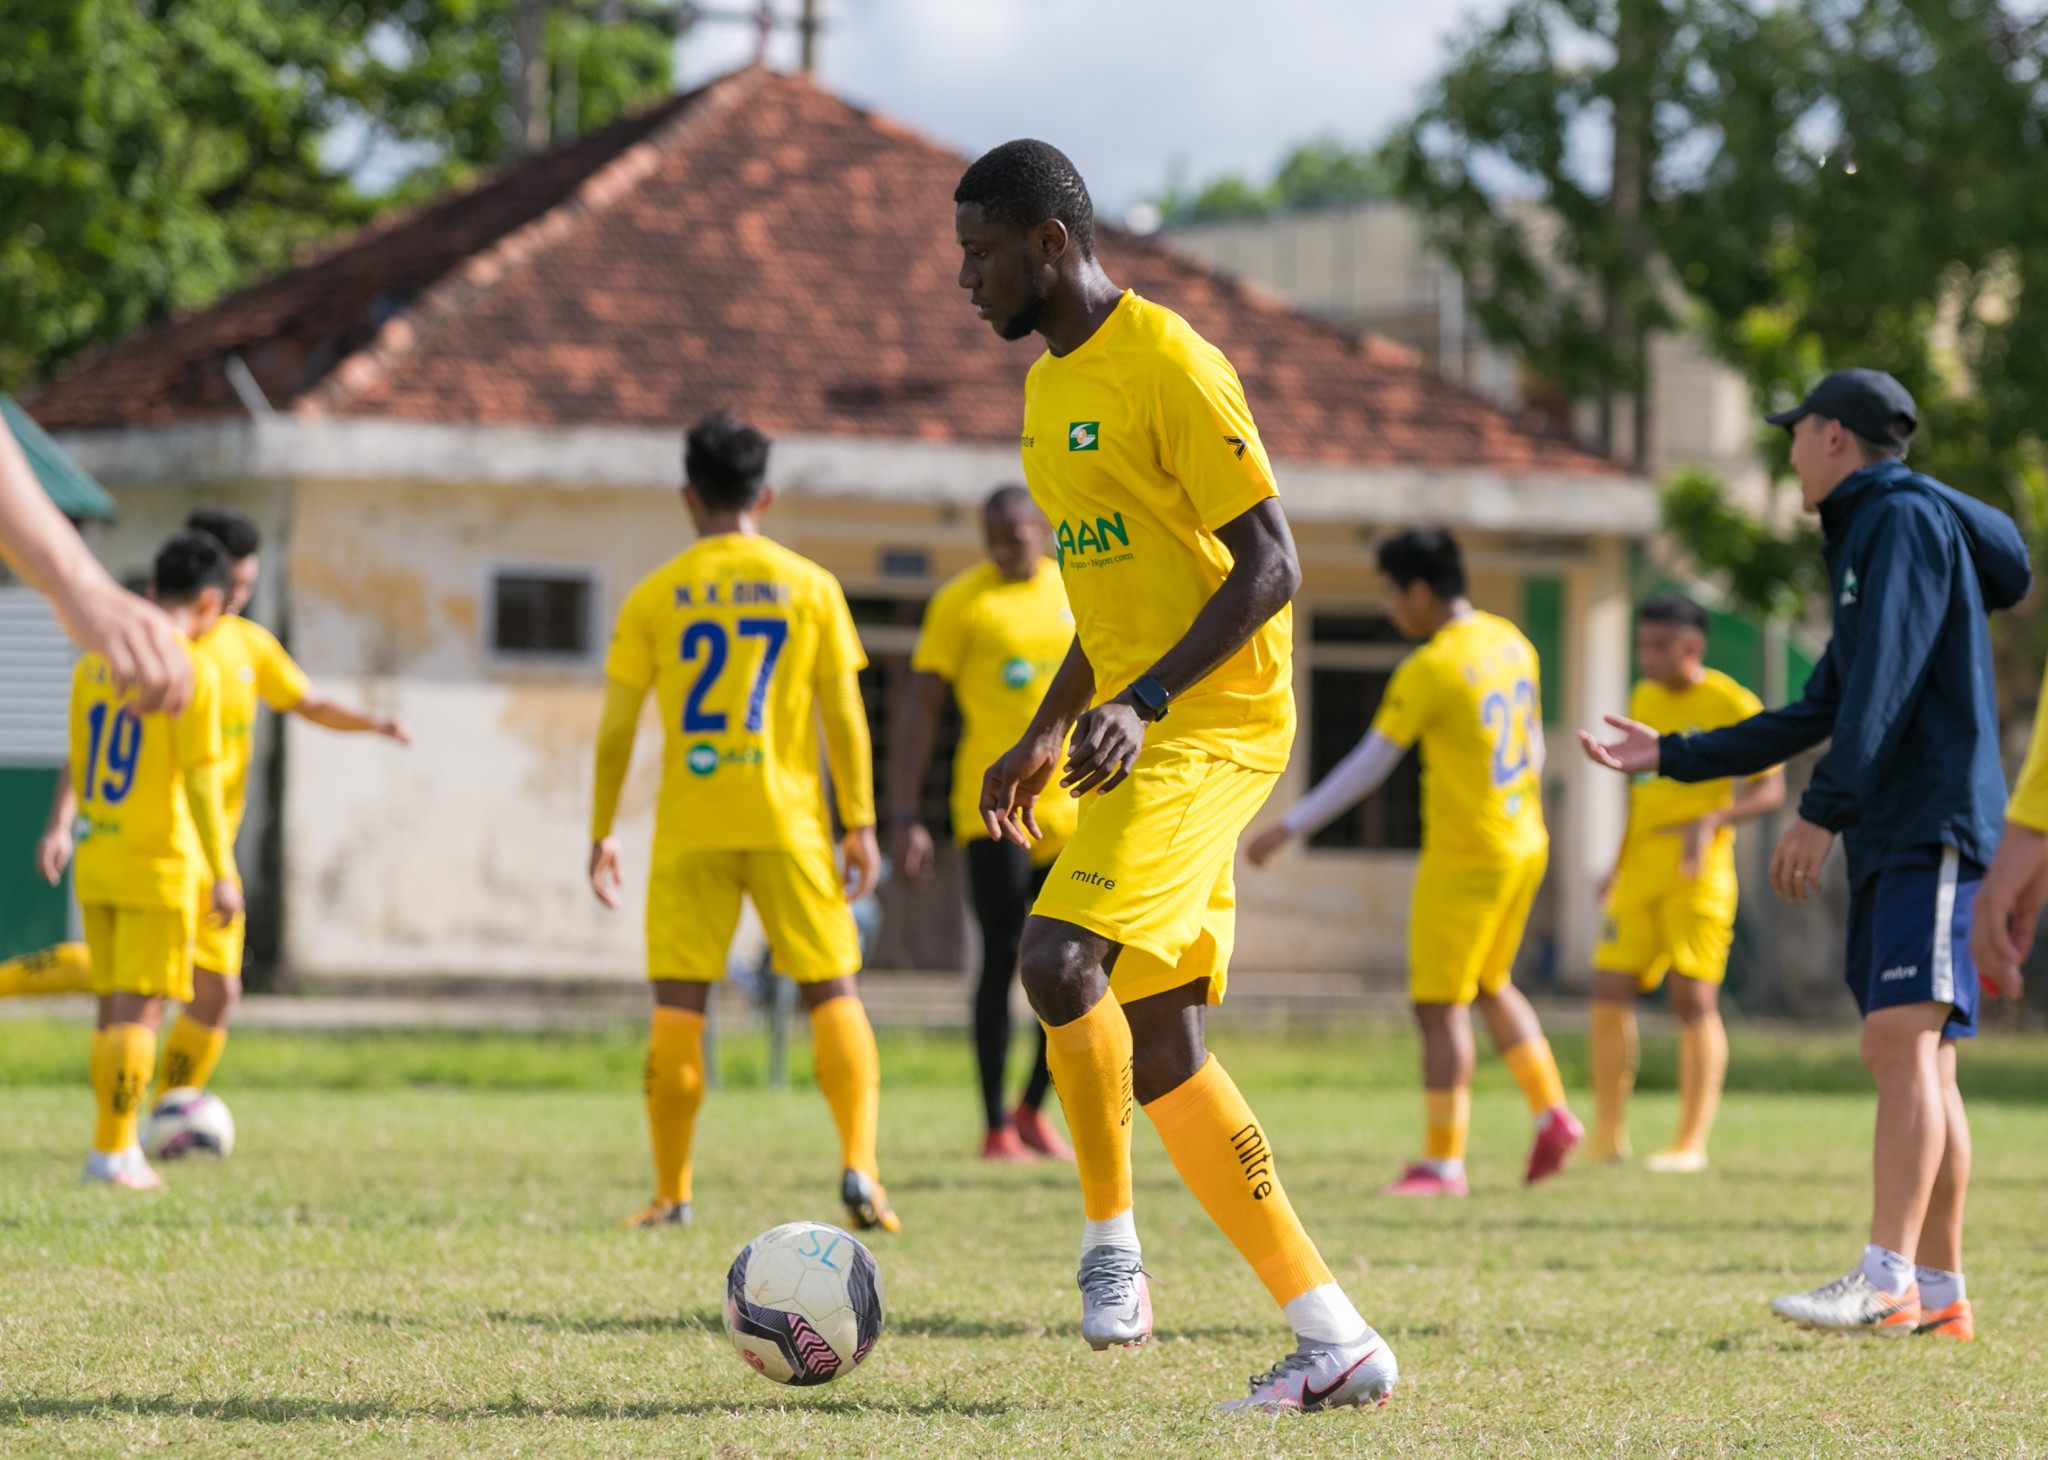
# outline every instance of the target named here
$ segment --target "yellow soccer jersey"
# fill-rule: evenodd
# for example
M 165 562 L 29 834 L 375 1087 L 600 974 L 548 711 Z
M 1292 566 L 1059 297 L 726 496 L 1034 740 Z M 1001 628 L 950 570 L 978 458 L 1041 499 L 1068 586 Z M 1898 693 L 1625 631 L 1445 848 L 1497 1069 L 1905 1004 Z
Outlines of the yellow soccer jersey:
M 1111 316 L 1084 344 L 1064 357 L 1042 354 L 1026 376 L 1022 463 L 1033 496 L 1054 526 L 1061 570 L 1081 643 L 1095 673 L 1097 702 L 1121 692 L 1178 641 L 1225 578 L 1232 558 L 1213 532 L 1277 493 L 1271 468 L 1236 375 L 1225 358 L 1176 315 L 1127 291 Z M 1284 769 L 1294 734 L 1290 610 L 1265 623 L 1239 652 L 1175 700 L 1157 732 L 1252 769 Z
M 188 803 L 183 777 L 186 770 L 222 759 L 218 672 L 210 658 L 194 653 L 194 691 L 186 708 L 174 721 L 158 713 L 137 713 L 134 690 L 116 691 L 109 667 L 97 653 L 82 656 L 74 673 L 70 712 L 70 774 L 85 825 L 76 851 L 75 880 L 80 903 L 141 908 L 187 908 L 209 871 Z
M 1655 681 L 1640 680 L 1631 691 L 1628 715 L 1663 734 L 1695 734 L 1729 725 L 1762 711 L 1759 698 L 1722 672 L 1707 668 L 1701 681 L 1676 695 Z M 1647 774 L 1633 778 L 1629 810 L 1629 831 L 1631 839 L 1692 820 L 1729 804 L 1733 796 L 1733 780 L 1725 779 L 1689 784 Z
M 911 662 L 912 669 L 937 675 L 950 685 L 962 716 L 963 732 L 954 757 L 951 812 L 957 842 L 987 838 L 978 807 L 982 780 L 987 768 L 1022 736 L 1073 641 L 1074 625 L 1059 570 L 1050 560 L 1041 560 L 1032 579 L 1009 582 L 993 562 L 983 561 L 950 580 L 930 602 Z M 1078 801 L 1053 787 L 1040 800 L 1035 813 L 1046 842 L 1059 843 L 1071 835 L 1078 820 Z
M 2007 809 L 2007 820 L 2040 832 L 2048 832 L 2048 678 L 2044 678 L 2043 692 L 2037 709 L 2027 754 Z
M 727 533 L 704 538 L 638 585 L 621 608 L 607 664 L 608 676 L 632 688 L 655 689 L 666 734 L 662 786 L 657 806 L 655 853 L 712 850 L 800 849 L 830 844 L 815 720 L 819 689 L 866 664 L 843 592 L 831 574 L 797 553 L 758 535 Z M 842 818 L 850 825 L 872 824 L 872 768 L 863 762 L 851 777 L 861 784 L 838 787 Z
M 253 739 L 259 699 L 281 714 L 288 711 L 305 697 L 310 684 L 298 665 L 266 629 L 238 615 L 226 615 L 194 645 L 197 655 L 212 660 L 219 676 L 221 733 L 223 745 L 222 791 L 230 838 L 240 827 L 246 807 L 247 777 L 253 755 Z
M 1396 668 L 1371 727 L 1399 745 L 1421 745 L 1424 855 L 1448 863 L 1499 863 L 1518 859 L 1548 846 L 1539 792 L 1542 753 L 1539 666 L 1534 648 L 1512 622 L 1477 611 L 1447 624 Z

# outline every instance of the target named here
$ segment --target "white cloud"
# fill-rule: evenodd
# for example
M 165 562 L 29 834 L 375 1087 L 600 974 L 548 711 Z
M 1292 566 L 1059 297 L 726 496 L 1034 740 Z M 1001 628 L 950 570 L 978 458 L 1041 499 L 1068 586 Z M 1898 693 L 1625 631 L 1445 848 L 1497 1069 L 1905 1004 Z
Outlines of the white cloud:
M 832 88 L 972 153 L 1022 134 L 1044 137 L 1073 155 L 1105 213 L 1119 214 L 1159 187 L 1177 160 L 1198 180 L 1226 170 L 1264 175 L 1291 144 L 1328 130 L 1358 143 L 1373 142 L 1407 112 L 1442 61 L 1444 42 L 1476 13 L 1497 14 L 1503 0 L 1256 0 L 826 0 L 821 2 L 829 28 L 821 40 L 821 77 Z M 750 58 L 755 36 L 745 25 L 706 25 L 683 43 L 679 55 L 684 83 L 693 84 Z M 794 40 L 779 36 L 769 55 L 778 66 L 794 63 Z

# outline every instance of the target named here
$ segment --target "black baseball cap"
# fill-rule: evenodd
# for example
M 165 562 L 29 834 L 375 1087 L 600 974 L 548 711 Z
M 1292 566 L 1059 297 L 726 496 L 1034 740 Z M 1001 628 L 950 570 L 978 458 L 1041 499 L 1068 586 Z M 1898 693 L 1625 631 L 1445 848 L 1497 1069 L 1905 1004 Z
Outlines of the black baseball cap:
M 1815 415 L 1837 421 L 1858 436 L 1877 444 L 1906 448 L 1917 426 L 1917 410 L 1911 395 L 1894 377 L 1882 371 L 1854 368 L 1835 371 L 1814 385 L 1799 406 L 1765 416 L 1768 423 L 1789 429 L 1804 416 Z

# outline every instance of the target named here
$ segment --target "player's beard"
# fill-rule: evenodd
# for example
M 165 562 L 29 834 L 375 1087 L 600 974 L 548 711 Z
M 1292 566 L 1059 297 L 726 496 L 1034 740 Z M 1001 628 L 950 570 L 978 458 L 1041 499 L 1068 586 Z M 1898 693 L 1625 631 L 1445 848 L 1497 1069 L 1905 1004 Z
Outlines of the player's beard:
M 1049 293 L 1042 278 L 1034 272 L 1031 283 L 1031 294 L 1023 306 L 999 327 L 999 337 L 1008 343 L 1023 339 L 1037 329 L 1041 321 L 1048 301 Z

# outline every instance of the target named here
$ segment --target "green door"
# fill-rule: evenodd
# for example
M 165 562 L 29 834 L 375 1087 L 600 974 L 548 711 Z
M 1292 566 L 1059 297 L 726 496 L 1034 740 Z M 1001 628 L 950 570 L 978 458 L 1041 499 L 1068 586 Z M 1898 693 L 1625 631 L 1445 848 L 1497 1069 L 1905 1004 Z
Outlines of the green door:
M 0 767 L 0 959 L 62 942 L 68 935 L 69 873 L 59 887 L 48 886 L 33 868 L 33 851 L 44 825 L 57 778 L 56 768 Z

